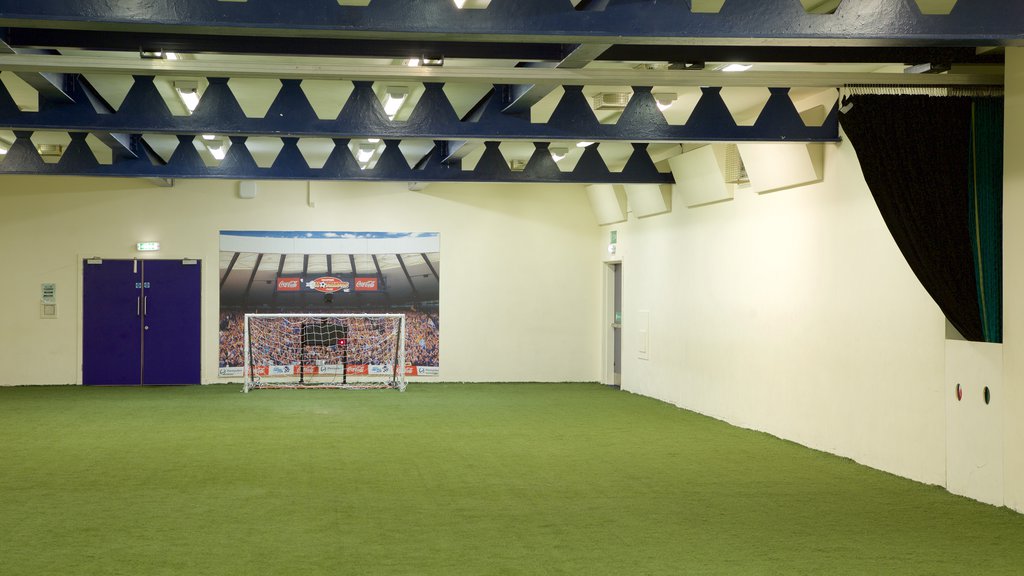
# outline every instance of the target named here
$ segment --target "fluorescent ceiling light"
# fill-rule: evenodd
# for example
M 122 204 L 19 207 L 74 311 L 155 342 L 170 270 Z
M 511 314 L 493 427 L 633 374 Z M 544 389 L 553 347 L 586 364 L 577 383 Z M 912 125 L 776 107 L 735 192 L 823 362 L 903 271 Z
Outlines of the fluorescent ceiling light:
M 677 98 L 677 93 L 654 93 L 653 96 L 655 99 L 659 110 L 664 111 L 671 107 L 674 102 Z
M 225 141 L 221 140 L 213 143 L 207 144 L 207 147 L 212 156 L 218 161 L 222 160 L 226 157 L 227 147 Z
M 378 138 L 369 138 L 368 137 L 367 142 L 376 144 L 380 142 L 380 139 Z
M 752 65 L 748 64 L 732 63 L 734 64 L 729 64 L 720 69 L 725 72 L 743 72 L 748 70 L 752 68 Z
M 458 9 L 462 9 L 464 6 L 466 2 L 466 0 L 454 0 L 455 5 Z
M 203 140 L 211 141 L 216 139 L 216 136 L 212 134 L 203 134 L 202 137 Z
M 178 54 L 173 52 L 164 52 L 164 57 L 166 60 L 175 61 L 179 60 L 180 58 Z
M 63 152 L 63 146 L 58 144 L 38 144 L 36 147 L 37 151 L 41 156 L 56 157 L 60 157 Z
M 420 59 L 418 58 L 410 58 L 406 60 L 405 61 L 405 65 L 408 67 L 418 67 L 420 64 Z
M 594 95 L 593 100 L 593 108 L 596 110 L 620 110 L 625 109 L 631 97 L 631 93 L 627 92 L 602 92 Z
M 563 159 L 567 156 L 568 152 L 568 148 L 563 146 L 558 146 L 554 147 L 550 147 L 549 151 L 553 160 L 557 162 Z
M 403 86 L 395 86 L 393 87 L 387 87 L 385 91 L 385 96 L 383 106 L 386 115 L 392 120 L 405 102 L 408 96 L 408 89 Z
M 195 110 L 199 103 L 200 99 L 198 92 L 198 82 L 189 82 L 183 81 L 173 83 L 175 91 L 187 109 L 190 114 Z
M 357 161 L 364 164 L 369 162 L 372 158 L 376 150 L 376 146 L 370 145 L 368 144 L 364 144 L 359 146 L 357 153 Z
M 594 142 L 590 141 L 581 141 L 576 144 L 577 147 L 581 148 L 585 148 L 589 146 L 594 144 Z

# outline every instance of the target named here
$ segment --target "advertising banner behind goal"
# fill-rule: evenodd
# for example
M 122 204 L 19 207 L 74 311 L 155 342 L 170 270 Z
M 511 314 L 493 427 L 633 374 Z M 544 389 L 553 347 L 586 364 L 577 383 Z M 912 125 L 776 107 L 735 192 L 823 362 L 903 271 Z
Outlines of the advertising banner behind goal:
M 439 308 L 440 242 L 438 233 L 314 231 L 220 231 L 220 287 L 219 372 L 222 377 L 242 377 L 244 373 L 244 319 L 246 314 L 400 314 L 405 315 L 404 376 L 439 376 Z M 324 362 L 300 369 L 312 377 L 335 375 L 343 370 L 351 374 L 372 374 L 385 368 L 371 364 L 349 363 L 344 369 Z M 267 365 L 256 368 L 264 375 L 294 373 L 298 368 L 282 359 L 278 365 Z

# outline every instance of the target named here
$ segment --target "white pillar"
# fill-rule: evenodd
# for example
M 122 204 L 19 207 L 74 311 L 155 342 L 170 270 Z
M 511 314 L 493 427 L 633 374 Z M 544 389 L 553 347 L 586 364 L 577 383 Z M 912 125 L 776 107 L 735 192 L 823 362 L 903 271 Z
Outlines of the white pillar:
M 1004 428 L 1004 477 L 1005 505 L 1024 513 L 1024 162 L 1020 162 L 1024 155 L 1024 48 L 1006 48 L 1006 71 L 1004 183 L 1003 311 L 1004 365 L 1003 377 L 1005 398 L 1003 402 Z

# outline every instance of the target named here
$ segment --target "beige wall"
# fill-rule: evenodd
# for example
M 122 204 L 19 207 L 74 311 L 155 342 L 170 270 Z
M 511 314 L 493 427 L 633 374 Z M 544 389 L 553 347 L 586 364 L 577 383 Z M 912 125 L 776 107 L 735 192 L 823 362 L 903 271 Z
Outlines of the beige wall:
M 1003 324 L 1004 344 L 1003 369 L 1005 398 L 1003 415 L 1004 429 L 1004 473 L 1005 505 L 1024 513 L 1024 296 L 1024 263 L 1021 258 L 1024 248 L 1024 136 L 1024 48 L 1007 48 L 1004 184 L 1004 251 L 1003 255 L 1004 273 L 1004 303 Z
M 618 228 L 624 280 L 624 330 L 623 387 L 742 426 L 757 429 L 914 479 L 941 485 L 945 481 L 944 318 L 909 268 L 887 230 L 865 184 L 850 144 L 826 147 L 825 182 L 761 195 L 740 188 L 734 200 L 690 209 L 675 197 L 673 212 L 605 228 L 598 244 L 607 244 L 607 230 Z M 650 311 L 650 360 L 638 359 L 640 311 Z
M 441 379 L 448 381 L 592 381 L 597 380 L 599 341 L 595 312 L 599 307 L 601 264 L 590 255 L 598 233 L 582 186 L 434 185 L 422 192 L 408 192 L 405 184 L 313 183 L 309 193 L 305 182 L 261 183 L 257 199 L 239 200 L 236 181 L 180 181 L 172 188 L 158 188 L 138 180 L 37 177 L 1 177 L 0 182 L 0 256 L 8 273 L 0 289 L 0 314 L 6 325 L 0 336 L 0 385 L 76 383 L 80 381 L 80 266 L 81 257 L 132 258 L 136 241 L 157 240 L 163 244 L 157 258 L 203 258 L 203 382 L 217 382 L 218 233 L 220 229 L 437 231 L 442 237 L 441 315 Z M 57 282 L 59 319 L 39 319 L 39 289 L 42 282 Z

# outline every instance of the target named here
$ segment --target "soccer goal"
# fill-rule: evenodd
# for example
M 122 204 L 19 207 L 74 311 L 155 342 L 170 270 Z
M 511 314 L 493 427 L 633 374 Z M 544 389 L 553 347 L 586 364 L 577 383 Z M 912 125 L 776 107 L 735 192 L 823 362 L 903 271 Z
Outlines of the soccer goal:
M 244 330 L 245 393 L 254 388 L 346 388 L 350 389 L 389 388 L 405 389 L 405 314 L 246 314 Z

